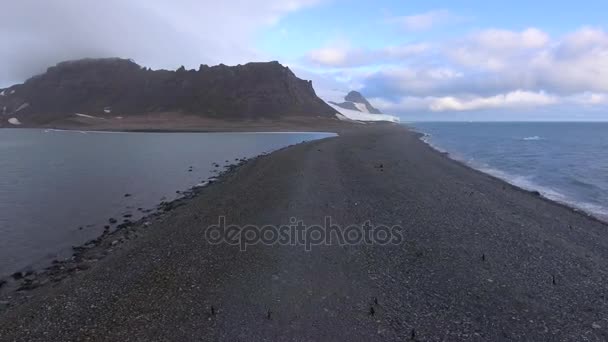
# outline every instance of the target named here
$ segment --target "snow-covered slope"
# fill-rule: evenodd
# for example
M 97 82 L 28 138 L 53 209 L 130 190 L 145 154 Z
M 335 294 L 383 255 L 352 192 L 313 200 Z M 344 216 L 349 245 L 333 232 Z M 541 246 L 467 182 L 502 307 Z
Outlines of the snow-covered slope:
M 359 121 L 379 121 L 400 122 L 399 118 L 392 115 L 384 114 L 373 106 L 362 94 L 356 91 L 351 91 L 346 95 L 342 92 L 338 90 L 333 90 L 324 94 L 324 96 L 326 103 L 342 115 L 337 117 L 343 120 L 347 119 Z
M 333 108 L 340 114 L 345 117 L 351 120 L 362 121 L 384 121 L 395 122 L 397 123 L 401 121 L 398 117 L 386 114 L 376 114 L 366 113 L 358 111 L 346 109 L 340 107 L 335 105 L 328 102 L 329 105 Z

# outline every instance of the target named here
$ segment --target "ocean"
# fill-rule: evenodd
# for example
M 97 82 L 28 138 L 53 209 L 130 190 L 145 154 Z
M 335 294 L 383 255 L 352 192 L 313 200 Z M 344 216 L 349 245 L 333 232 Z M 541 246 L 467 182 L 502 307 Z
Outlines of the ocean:
M 505 180 L 517 186 L 530 190 L 536 190 L 548 198 L 582 210 L 604 220 L 608 220 L 608 123 L 536 122 L 520 123 L 439 122 L 435 123 L 417 123 L 409 124 L 418 131 L 427 135 L 422 139 L 438 150 L 448 153 L 451 158 L 461 161 L 477 169 Z
M 56 258 L 62 258 L 71 256 L 71 247 L 80 245 L 102 233 L 110 218 L 115 218 L 120 223 L 126 215 L 133 221 L 145 216 L 145 211 L 155 208 L 161 201 L 169 201 L 183 196 L 177 191 L 184 191 L 215 176 L 225 166 L 236 163 L 239 158 L 249 158 L 300 142 L 333 136 L 325 133 L 124 133 L 61 131 L 30 129 L 0 129 L 0 277 L 29 268 L 43 265 Z

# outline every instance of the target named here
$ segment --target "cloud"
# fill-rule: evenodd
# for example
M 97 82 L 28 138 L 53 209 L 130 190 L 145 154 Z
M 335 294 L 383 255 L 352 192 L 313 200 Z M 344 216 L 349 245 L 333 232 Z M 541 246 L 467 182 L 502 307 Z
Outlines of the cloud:
M 256 32 L 266 27 L 276 25 L 286 14 L 317 4 L 320 0 L 268 0 L 263 2 L 252 0 L 227 0 L 223 1 L 197 0 L 156 1 L 138 0 L 127 1 L 119 0 L 74 0 L 54 1 L 21 0 L 4 2 L 0 14 L 0 85 L 21 81 L 60 61 L 88 57 L 103 57 L 116 56 L 135 59 L 139 63 L 156 68 L 176 68 L 183 64 L 190 68 L 202 63 L 215 64 L 219 63 L 234 64 L 264 58 L 251 43 Z
M 341 42 L 334 42 L 325 47 L 311 51 L 307 56 L 307 60 L 312 63 L 319 66 L 345 68 L 362 66 L 377 63 L 389 63 L 395 61 L 402 61 L 406 59 L 421 56 L 430 49 L 430 45 L 422 43 L 412 44 L 407 44 L 395 46 L 390 46 L 380 49 L 351 48 L 349 43 Z
M 496 95 L 489 97 L 477 97 L 469 99 L 462 99 L 454 97 L 445 97 L 433 99 L 429 106 L 430 110 L 438 112 L 443 111 L 465 111 L 502 108 L 517 108 L 543 106 L 555 104 L 560 101 L 554 96 L 541 92 L 537 93 L 518 90 L 509 93 Z
M 519 59 L 528 58 L 549 45 L 550 39 L 548 35 L 540 30 L 535 28 L 529 28 L 520 32 L 504 30 L 491 29 L 478 32 L 467 37 L 448 44 L 444 47 L 444 54 L 453 61 L 463 66 L 495 71 L 502 70 L 510 66 L 510 62 L 514 59 Z
M 456 21 L 461 18 L 446 10 L 435 10 L 427 12 L 413 15 L 397 17 L 392 18 L 390 21 L 402 25 L 406 29 L 412 31 L 419 31 L 428 30 L 443 24 Z
M 407 96 L 391 100 L 383 97 L 371 98 L 371 102 L 378 108 L 386 112 L 394 113 L 421 112 L 468 112 L 490 110 L 538 110 L 542 108 L 555 108 L 559 106 L 566 108 L 577 108 L 581 110 L 595 109 L 599 106 L 608 106 L 608 93 L 580 93 L 567 96 L 561 96 L 544 92 L 535 92 L 516 90 L 507 93 L 484 97 L 478 96 L 446 96 L 442 97 L 430 96 L 423 97 Z
M 368 96 L 385 105 L 385 110 L 414 111 L 472 111 L 488 109 L 513 109 L 529 107 L 576 106 L 588 108 L 608 105 L 608 33 L 601 28 L 584 27 L 559 37 L 553 37 L 538 28 L 529 28 L 518 31 L 492 29 L 475 31 L 460 38 L 423 44 L 425 49 L 401 56 L 388 54 L 389 47 L 372 51 L 350 48 L 340 50 L 340 57 L 327 64 L 339 69 L 341 78 L 348 79 L 350 84 L 359 84 L 358 89 Z M 357 69 L 348 69 L 355 64 Z

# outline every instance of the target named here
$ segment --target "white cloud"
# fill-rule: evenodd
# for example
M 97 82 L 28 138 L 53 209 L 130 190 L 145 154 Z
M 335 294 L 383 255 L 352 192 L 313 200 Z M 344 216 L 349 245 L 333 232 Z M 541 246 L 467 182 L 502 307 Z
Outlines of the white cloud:
M 183 64 L 188 67 L 196 67 L 201 63 L 215 64 L 220 63 L 233 64 L 265 59 L 252 43 L 255 33 L 259 30 L 276 24 L 287 14 L 318 3 L 323 0 L 265 0 L 228 0 L 222 1 L 192 0 L 159 1 L 137 0 L 128 1 L 118 0 L 76 0 L 54 1 L 20 0 L 16 1 L 4 1 L 0 13 L 0 40 L 3 44 L 0 53 L 0 85 L 20 81 L 60 61 L 86 57 L 104 57 L 115 56 L 135 59 L 139 63 L 156 68 L 176 68 Z
M 446 10 L 435 10 L 429 12 L 412 15 L 397 17 L 391 19 L 391 21 L 401 24 L 405 28 L 409 30 L 416 31 L 428 30 L 438 25 L 448 22 L 454 21 L 459 18 Z
M 529 28 L 519 31 L 492 29 L 478 31 L 458 39 L 424 44 L 425 48 L 403 57 L 389 54 L 390 48 L 378 49 L 373 52 L 352 48 L 341 50 L 339 63 L 334 63 L 333 67 L 353 64 L 362 67 L 358 69 L 341 68 L 340 78 L 347 79 L 350 84 L 357 84 L 362 92 L 379 103 L 378 107 L 391 112 L 424 110 L 429 111 L 463 111 L 487 109 L 510 109 L 556 105 L 592 107 L 608 106 L 608 33 L 600 28 L 585 27 L 559 37 L 553 37 L 537 28 Z
M 393 61 L 402 61 L 411 58 L 420 56 L 431 49 L 430 44 L 419 43 L 389 46 L 381 49 L 374 49 L 352 48 L 348 42 L 341 41 L 339 42 L 331 42 L 325 47 L 311 51 L 308 55 L 308 61 L 320 66 L 344 68 L 355 67 L 377 63 L 389 63 Z
M 462 66 L 479 68 L 492 71 L 497 71 L 502 70 L 510 66 L 509 62 L 517 57 L 519 59 L 528 57 L 543 48 L 547 47 L 550 42 L 550 37 L 545 33 L 535 28 L 529 28 L 519 32 L 504 30 L 492 29 L 480 31 L 465 38 L 452 43 L 448 43 L 444 50 L 445 55 Z
M 486 109 L 509 108 L 516 108 L 544 106 L 551 105 L 558 103 L 559 99 L 553 95 L 549 95 L 543 92 L 530 92 L 518 90 L 509 93 L 496 95 L 489 97 L 477 97 L 468 99 L 464 99 L 453 97 L 444 97 L 433 99 L 429 107 L 431 111 L 466 111 Z
M 608 106 L 608 93 L 596 93 L 586 92 L 565 96 L 561 96 L 544 92 L 534 92 L 517 90 L 510 92 L 487 97 L 475 96 L 446 96 L 442 97 L 432 96 L 406 96 L 393 100 L 377 97 L 370 100 L 376 107 L 383 111 L 396 113 L 415 112 L 452 112 L 494 110 L 537 109 L 545 107 L 565 106 L 591 108 L 599 106 Z
M 348 62 L 349 57 L 353 59 L 353 51 L 349 51 L 347 48 L 341 47 L 327 47 L 312 51 L 309 55 L 310 60 L 314 63 L 325 66 L 333 66 L 331 67 L 348 65 L 347 60 Z

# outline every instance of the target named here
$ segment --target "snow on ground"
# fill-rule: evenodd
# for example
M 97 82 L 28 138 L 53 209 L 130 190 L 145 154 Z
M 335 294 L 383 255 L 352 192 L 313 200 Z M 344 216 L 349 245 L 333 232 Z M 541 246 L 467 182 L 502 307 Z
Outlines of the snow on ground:
M 369 111 L 366 105 L 362 103 L 352 102 L 358 110 L 364 113 L 369 113 Z
M 364 121 L 383 121 L 396 122 L 400 122 L 400 119 L 398 117 L 386 114 L 375 114 L 359 112 L 359 111 L 345 109 L 328 103 L 328 105 L 334 109 L 342 116 L 347 118 L 351 120 Z M 337 117 L 341 120 L 340 116 Z
M 0 92 L 0 96 L 5 96 L 5 90 L 1 91 L 3 92 Z
M 15 90 L 11 90 L 9 94 L 15 94 Z
M 8 119 L 8 123 L 12 124 L 13 125 L 21 125 L 21 123 L 18 119 L 13 117 Z
M 103 118 L 98 117 L 85 114 L 79 113 L 75 113 L 76 116 L 87 118 L 96 119 L 102 119 L 103 121 Z
M 16 113 L 28 107 L 29 107 L 29 103 L 24 103 L 18 107 L 15 111 L 15 113 Z

